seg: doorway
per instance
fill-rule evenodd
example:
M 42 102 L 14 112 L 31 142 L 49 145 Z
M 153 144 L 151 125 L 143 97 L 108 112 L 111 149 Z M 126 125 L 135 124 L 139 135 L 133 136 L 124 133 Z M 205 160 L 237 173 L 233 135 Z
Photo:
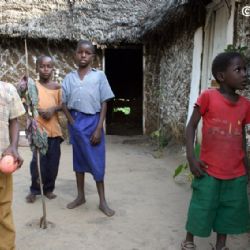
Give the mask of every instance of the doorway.
M 105 72 L 115 96 L 115 97 L 112 101 L 108 102 L 108 106 L 106 122 L 106 133 L 111 135 L 138 135 L 143 134 L 143 107 L 142 109 L 143 101 L 143 51 L 142 46 L 135 46 L 137 47 L 111 48 L 105 50 Z

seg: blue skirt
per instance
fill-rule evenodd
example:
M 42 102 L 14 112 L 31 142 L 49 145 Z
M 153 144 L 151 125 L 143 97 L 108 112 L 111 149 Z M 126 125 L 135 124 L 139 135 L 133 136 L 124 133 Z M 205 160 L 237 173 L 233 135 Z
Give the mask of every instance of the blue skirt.
M 78 173 L 83 173 L 87 172 L 92 174 L 95 181 L 103 181 L 105 172 L 105 142 L 104 131 L 102 131 L 101 142 L 97 145 L 91 145 L 90 139 L 96 128 L 99 122 L 100 114 L 98 113 L 94 115 L 85 114 L 74 110 L 70 111 L 72 117 L 75 121 L 73 125 L 69 125 L 70 142 L 73 148 L 73 170 Z

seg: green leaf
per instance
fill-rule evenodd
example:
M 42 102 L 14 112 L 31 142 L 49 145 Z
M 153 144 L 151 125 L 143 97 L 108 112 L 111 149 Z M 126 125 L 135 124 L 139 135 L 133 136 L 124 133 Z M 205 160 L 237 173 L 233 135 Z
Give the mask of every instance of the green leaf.
M 152 132 L 150 135 L 152 138 L 156 138 L 155 139 L 160 137 L 160 129 L 157 130 Z
M 195 146 L 194 152 L 195 150 L 194 154 L 195 153 L 196 160 L 197 159 L 201 158 L 200 157 L 200 145 L 198 142 Z
M 180 164 L 175 170 L 173 177 L 174 178 L 187 169 L 188 165 L 187 167 L 187 163 L 183 163 L 185 164 Z

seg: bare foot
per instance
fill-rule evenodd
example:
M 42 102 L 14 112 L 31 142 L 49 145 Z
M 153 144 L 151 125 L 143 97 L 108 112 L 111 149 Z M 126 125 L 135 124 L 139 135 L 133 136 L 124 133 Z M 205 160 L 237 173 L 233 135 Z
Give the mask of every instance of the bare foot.
M 103 203 L 99 205 L 99 208 L 103 213 L 109 217 L 113 216 L 115 213 L 115 211 L 109 208 L 106 202 Z
M 58 196 L 56 195 L 52 192 L 47 192 L 45 195 L 47 198 L 51 200 L 52 199 L 54 199 Z
M 36 199 L 36 195 L 31 193 L 27 195 L 26 198 L 26 202 L 29 203 L 34 203 Z
M 78 196 L 75 200 L 67 205 L 68 210 L 69 209 L 72 209 L 85 203 L 86 201 L 84 197 Z

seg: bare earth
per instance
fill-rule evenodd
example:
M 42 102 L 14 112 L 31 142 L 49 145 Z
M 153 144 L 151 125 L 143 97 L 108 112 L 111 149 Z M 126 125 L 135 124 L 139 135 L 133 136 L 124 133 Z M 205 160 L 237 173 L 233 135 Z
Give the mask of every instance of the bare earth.
M 138 136 L 134 143 L 122 143 L 126 140 L 130 140 L 135 137 L 107 136 L 107 142 L 106 196 L 111 208 L 115 209 L 116 213 L 113 217 L 108 218 L 98 210 L 98 197 L 94 181 L 90 175 L 86 175 L 86 204 L 72 210 L 66 209 L 66 204 L 74 199 L 76 192 L 75 178 L 72 168 L 72 158 L 71 147 L 65 143 L 62 146 L 62 155 L 55 193 L 59 196 L 53 200 L 46 199 L 47 213 L 47 218 L 50 223 L 48 229 L 40 229 L 38 223 L 42 213 L 42 204 L 40 196 L 34 204 L 28 204 L 24 201 L 30 186 L 29 163 L 31 154 L 29 147 L 21 147 L 20 152 L 25 160 L 24 166 L 14 174 L 14 200 L 13 209 L 17 235 L 16 244 L 18 250 L 83 250 L 179 250 L 180 242 L 185 236 L 185 224 L 187 209 L 191 193 L 190 183 L 178 184 L 173 181 L 172 175 L 176 166 L 184 160 L 183 153 L 172 148 L 165 152 L 161 158 L 152 157 L 155 153 L 147 143 L 138 143 Z M 228 243 L 230 250 L 245 250 L 250 249 L 250 234 L 245 234 L 238 236 L 230 237 Z M 214 242 L 214 234 L 209 238 L 197 239 L 198 250 L 206 250 L 211 249 L 210 243 Z

